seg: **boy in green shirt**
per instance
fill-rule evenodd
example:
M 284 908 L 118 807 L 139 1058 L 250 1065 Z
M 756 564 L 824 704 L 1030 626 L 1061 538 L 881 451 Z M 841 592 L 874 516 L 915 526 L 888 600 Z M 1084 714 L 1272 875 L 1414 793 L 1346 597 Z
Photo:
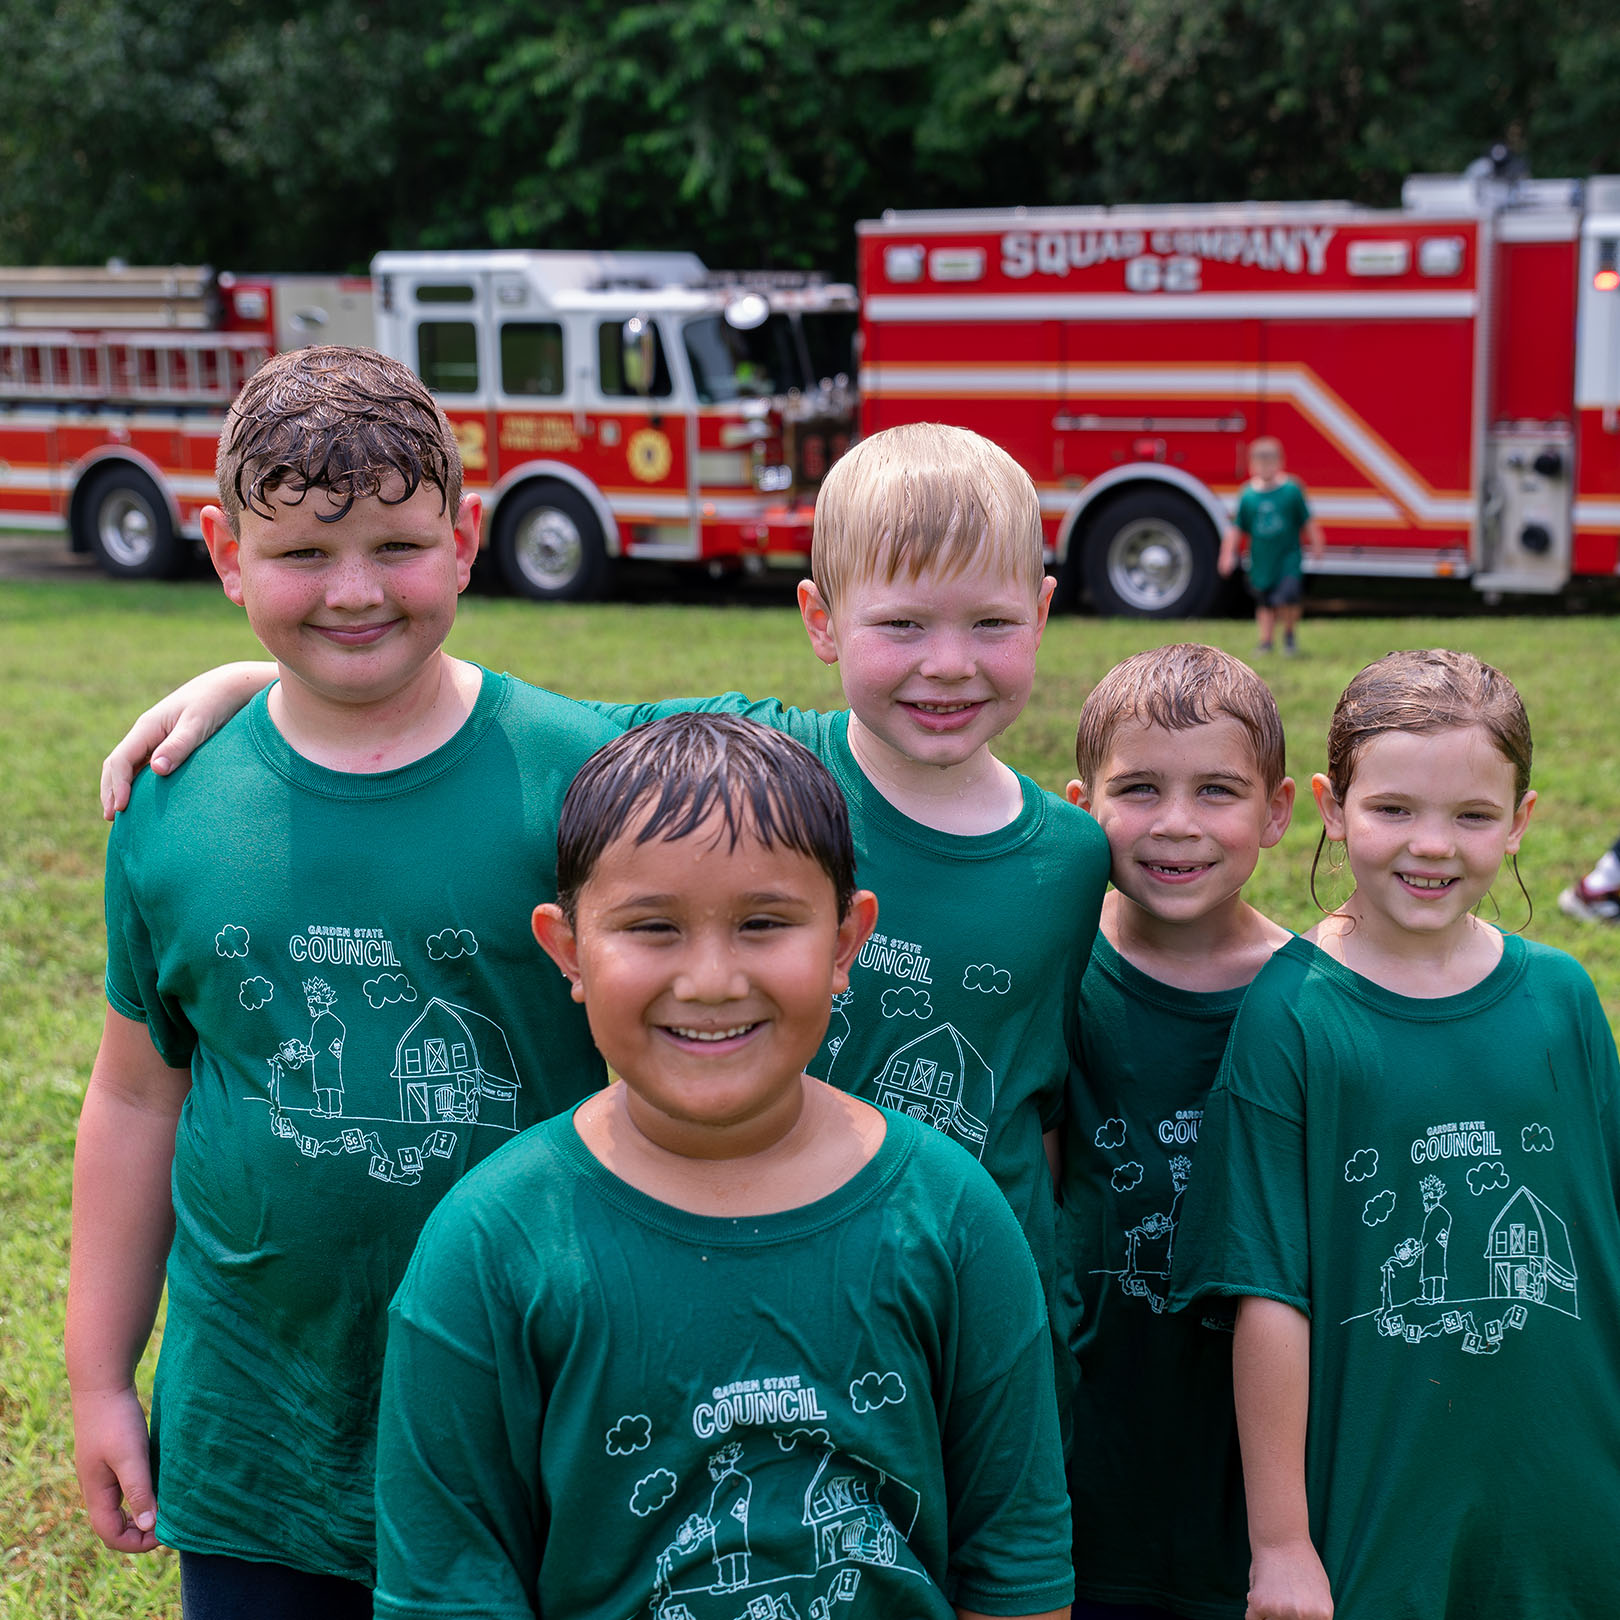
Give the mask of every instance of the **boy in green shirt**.
M 1273 650 L 1276 619 L 1282 617 L 1285 654 L 1297 652 L 1295 630 L 1301 611 L 1303 592 L 1302 538 L 1310 547 L 1314 557 L 1321 557 L 1325 545 L 1320 528 L 1310 514 L 1301 485 L 1285 473 L 1281 442 L 1271 437 L 1260 437 L 1251 444 L 1248 459 L 1250 478 L 1241 495 L 1233 522 L 1225 532 L 1217 569 L 1226 578 L 1237 569 L 1244 538 L 1249 539 L 1248 586 L 1256 604 L 1258 651 L 1266 653 Z
M 478 545 L 479 499 L 463 494 L 453 431 L 411 372 L 371 351 L 321 347 L 280 356 L 248 383 L 228 418 L 219 453 L 221 506 L 204 509 L 204 534 L 224 588 L 275 658 L 280 679 L 180 772 L 141 777 L 109 840 L 107 1018 L 77 1137 L 66 1347 L 78 1471 L 93 1528 L 114 1551 L 178 1547 L 187 1617 L 368 1616 L 372 1580 L 374 1435 L 387 1306 L 430 1209 L 459 1175 L 527 1125 L 552 1116 L 603 1082 L 580 1012 L 549 976 L 537 983 L 527 905 L 553 887 L 557 808 L 574 771 L 613 730 L 580 706 L 447 656 L 442 646 Z M 167 1273 L 169 1302 L 149 1435 L 133 1379 Z
M 1042 1290 L 1017 1225 L 987 1175 L 933 1131 L 835 1090 L 804 1072 L 877 915 L 874 896 L 856 889 L 847 811 L 830 774 L 789 737 L 733 716 L 676 715 L 616 739 L 584 767 L 565 800 L 558 842 L 558 901 L 536 907 L 534 932 L 582 1002 L 616 1083 L 515 1142 L 448 1197 L 428 1227 L 392 1309 L 378 1461 L 379 1616 L 684 1620 L 969 1620 L 978 1615 L 1068 1616 L 1067 1518 Z
M 1202 1111 L 1247 984 L 1290 934 L 1248 905 L 1241 895 L 1262 850 L 1276 845 L 1289 824 L 1294 796 L 1276 704 L 1265 684 L 1237 659 L 1208 646 L 1178 645 L 1143 652 L 1114 667 L 1090 694 L 1081 713 L 1070 799 L 1091 811 L 1109 838 L 1113 882 L 1079 1002 L 1080 1049 L 1070 1078 L 1063 1153 L 1064 1302 L 1059 1316 L 1070 1337 L 1074 1429 L 1069 1470 L 1079 1617 L 1174 1614 L 1236 1620 L 1244 1613 L 1249 1552 L 1232 1394 L 1230 1321 L 1166 1312 L 1180 1203 L 1196 1153 Z
M 839 668 L 849 708 L 821 714 L 730 695 L 600 709 L 622 727 L 693 709 L 739 713 L 788 732 L 827 764 L 848 800 L 862 878 L 883 896 L 884 922 L 860 954 L 811 1072 L 841 1089 L 933 1124 L 983 1163 L 1014 1207 L 1047 1283 L 1055 1270 L 1054 1197 L 1048 1168 L 1070 1055 L 1076 1048 L 1075 1008 L 1107 880 L 1107 843 L 1092 819 L 995 759 L 990 746 L 1027 703 L 1053 585 L 1044 572 L 1039 497 L 1026 472 L 991 442 L 959 428 L 920 423 L 873 435 L 841 459 L 824 482 L 816 509 L 811 578 L 799 586 L 800 611 L 816 657 Z M 145 716 L 108 766 L 111 787 L 153 747 L 172 758 L 187 737 L 206 736 L 218 695 L 195 716 L 171 701 Z

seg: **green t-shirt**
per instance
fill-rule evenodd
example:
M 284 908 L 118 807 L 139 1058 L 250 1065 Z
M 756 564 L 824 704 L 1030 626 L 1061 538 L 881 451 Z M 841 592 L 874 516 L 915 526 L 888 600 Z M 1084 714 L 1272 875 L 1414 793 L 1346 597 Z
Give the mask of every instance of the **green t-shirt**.
M 1581 967 L 1563 953 L 1509 936 L 1499 965 L 1473 990 L 1437 1000 L 1409 999 L 1376 986 L 1302 940 L 1288 943 L 1260 973 L 1244 1002 L 1206 1119 L 1179 1227 L 1171 1305 L 1208 1293 L 1278 1298 L 1310 1315 L 1310 1395 L 1306 1466 L 1311 1529 L 1343 1620 L 1592 1620 L 1614 1614 L 1620 1570 L 1620 1066 L 1597 995 Z
M 170 778 L 142 774 L 110 840 L 107 859 L 108 999 L 120 1014 L 145 1021 L 162 1060 L 193 1075 L 177 1131 L 172 1183 L 176 1225 L 152 1426 L 161 1541 L 183 1549 L 259 1559 L 369 1582 L 373 1565 L 372 1479 L 376 1404 L 389 1302 L 429 1211 L 461 1174 L 523 1128 L 567 1108 L 603 1082 L 584 1017 L 532 941 L 530 909 L 554 894 L 557 808 L 574 771 L 614 731 L 581 706 L 486 671 L 472 715 L 443 748 L 399 770 L 363 776 L 323 770 L 294 753 L 274 727 L 262 695 Z
M 839 1190 L 799 1210 L 730 1220 L 689 1214 L 642 1195 L 599 1165 L 566 1116 L 522 1137 L 458 1187 L 434 1216 L 392 1309 L 378 1463 L 379 1616 L 567 1617 L 571 1620 L 950 1620 L 954 1603 L 999 1615 L 1064 1607 L 1071 1597 L 1067 1518 L 1046 1325 L 1038 1280 L 1017 1227 L 986 1175 L 928 1131 L 893 1115 L 877 1155 Z
M 1152 1605 L 1192 1616 L 1241 1617 L 1245 1609 L 1249 1550 L 1231 1384 L 1231 1308 L 1167 1313 L 1178 1212 L 1196 1154 L 1203 1110 L 1245 990 L 1195 993 L 1163 984 L 1135 967 L 1099 935 L 1082 987 L 1079 1020 L 1081 1049 L 1070 1079 L 1064 1134 L 1060 1320 L 1068 1333 L 1074 1384 L 1069 1486 L 1073 1505 L 1076 1584 L 1080 1594 L 1097 1602 Z
M 1302 575 L 1301 532 L 1311 516 L 1301 486 L 1286 476 L 1275 488 L 1261 489 L 1247 483 L 1241 494 L 1233 523 L 1250 537 L 1249 575 L 1252 588 L 1259 592 L 1273 589 L 1283 578 Z
M 979 1159 L 1002 1189 L 1025 1231 L 1047 1287 L 1055 1270 L 1054 1196 L 1040 1137 L 1059 1120 L 1070 1054 L 1076 1047 L 1075 1010 L 1108 879 L 1110 851 L 1094 819 L 1020 775 L 1024 806 L 1014 822 L 993 834 L 962 837 L 925 828 L 890 805 L 859 769 L 847 741 L 848 712 L 807 712 L 733 693 L 719 698 L 599 709 L 626 727 L 692 709 L 738 713 L 788 733 L 824 760 L 849 803 L 859 882 L 879 895 L 878 929 L 861 951 L 847 991 L 835 999 L 829 1032 L 809 1071 L 843 1090 L 933 1124 Z

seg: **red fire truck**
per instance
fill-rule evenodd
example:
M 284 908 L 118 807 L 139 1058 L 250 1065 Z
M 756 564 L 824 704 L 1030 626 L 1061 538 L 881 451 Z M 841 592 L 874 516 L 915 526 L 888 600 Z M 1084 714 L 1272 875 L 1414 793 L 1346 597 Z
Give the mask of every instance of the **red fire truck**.
M 318 341 L 372 344 L 413 366 L 441 400 L 457 433 L 469 487 L 486 497 L 485 539 L 511 587 L 537 599 L 599 595 L 614 557 L 706 564 L 713 572 L 805 559 L 816 486 L 853 431 L 854 289 L 796 275 L 710 273 L 693 254 L 517 252 L 381 253 L 370 278 L 232 277 L 202 269 L 0 270 L 0 527 L 65 527 L 74 550 L 91 552 L 110 574 L 165 577 L 183 565 L 201 507 L 214 497 L 213 459 L 224 410 L 243 382 L 273 351 Z
M 1337 574 L 1467 578 L 1482 593 L 1557 593 L 1574 580 L 1615 579 L 1620 559 L 1620 177 L 1557 181 L 1501 178 L 1486 161 L 1462 176 L 1410 178 L 1399 210 L 1372 211 L 1337 202 L 891 213 L 858 227 L 862 304 L 861 431 L 925 418 L 981 430 L 1011 450 L 1037 481 L 1062 599 L 1086 593 L 1101 611 L 1163 617 L 1201 613 L 1216 599 L 1218 538 L 1246 475 L 1246 448 L 1257 435 L 1278 436 L 1324 530 L 1328 552 L 1315 571 Z

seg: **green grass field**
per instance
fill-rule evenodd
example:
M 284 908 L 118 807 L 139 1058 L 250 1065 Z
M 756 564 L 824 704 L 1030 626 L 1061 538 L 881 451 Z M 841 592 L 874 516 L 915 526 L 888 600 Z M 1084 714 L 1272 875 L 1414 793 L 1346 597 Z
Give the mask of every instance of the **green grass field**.
M 176 1571 L 167 1554 L 131 1562 L 100 1552 L 79 1514 L 59 1339 L 67 1270 L 70 1168 L 74 1123 L 102 1021 L 101 871 L 105 832 L 94 797 L 100 756 L 145 702 L 204 665 L 257 652 L 241 614 L 205 583 L 139 587 L 78 578 L 66 584 L 0 584 L 0 760 L 4 767 L 0 846 L 0 1308 L 0 1613 L 21 1620 L 178 1614 Z M 1538 805 L 1520 864 L 1536 908 L 1528 933 L 1580 955 L 1596 978 L 1612 1023 L 1620 1020 L 1620 930 L 1571 924 L 1555 908 L 1557 890 L 1586 868 L 1620 828 L 1620 756 L 1614 732 L 1620 620 L 1481 616 L 1463 619 L 1307 620 L 1299 661 L 1265 661 L 1290 737 L 1290 769 L 1303 788 L 1320 761 L 1328 714 L 1345 681 L 1367 660 L 1397 646 L 1457 645 L 1503 667 L 1520 685 L 1536 732 Z M 810 706 L 838 702 L 836 676 L 813 659 L 787 608 L 608 606 L 548 609 L 478 596 L 466 601 L 451 646 L 456 653 L 568 692 L 623 700 L 740 688 Z M 1001 748 L 1008 761 L 1056 790 L 1071 776 L 1073 723 L 1088 689 L 1116 659 L 1158 641 L 1203 637 L 1246 657 L 1252 628 L 1238 621 L 1164 627 L 1068 618 L 1049 628 L 1034 703 Z M 1287 925 L 1307 927 L 1314 914 L 1306 889 L 1316 822 L 1307 794 L 1288 837 L 1264 861 L 1251 893 L 1258 904 Z M 1524 922 L 1524 905 L 1511 881 L 1499 887 L 1504 927 Z

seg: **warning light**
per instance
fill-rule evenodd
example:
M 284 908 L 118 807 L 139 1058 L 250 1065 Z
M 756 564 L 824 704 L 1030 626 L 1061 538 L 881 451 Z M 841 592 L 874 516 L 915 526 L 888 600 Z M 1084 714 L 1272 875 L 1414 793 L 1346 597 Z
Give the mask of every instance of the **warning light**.
M 1594 289 L 1598 291 L 1614 291 L 1620 288 L 1620 240 L 1613 238 L 1600 238 L 1597 242 L 1597 264 L 1593 279 Z

